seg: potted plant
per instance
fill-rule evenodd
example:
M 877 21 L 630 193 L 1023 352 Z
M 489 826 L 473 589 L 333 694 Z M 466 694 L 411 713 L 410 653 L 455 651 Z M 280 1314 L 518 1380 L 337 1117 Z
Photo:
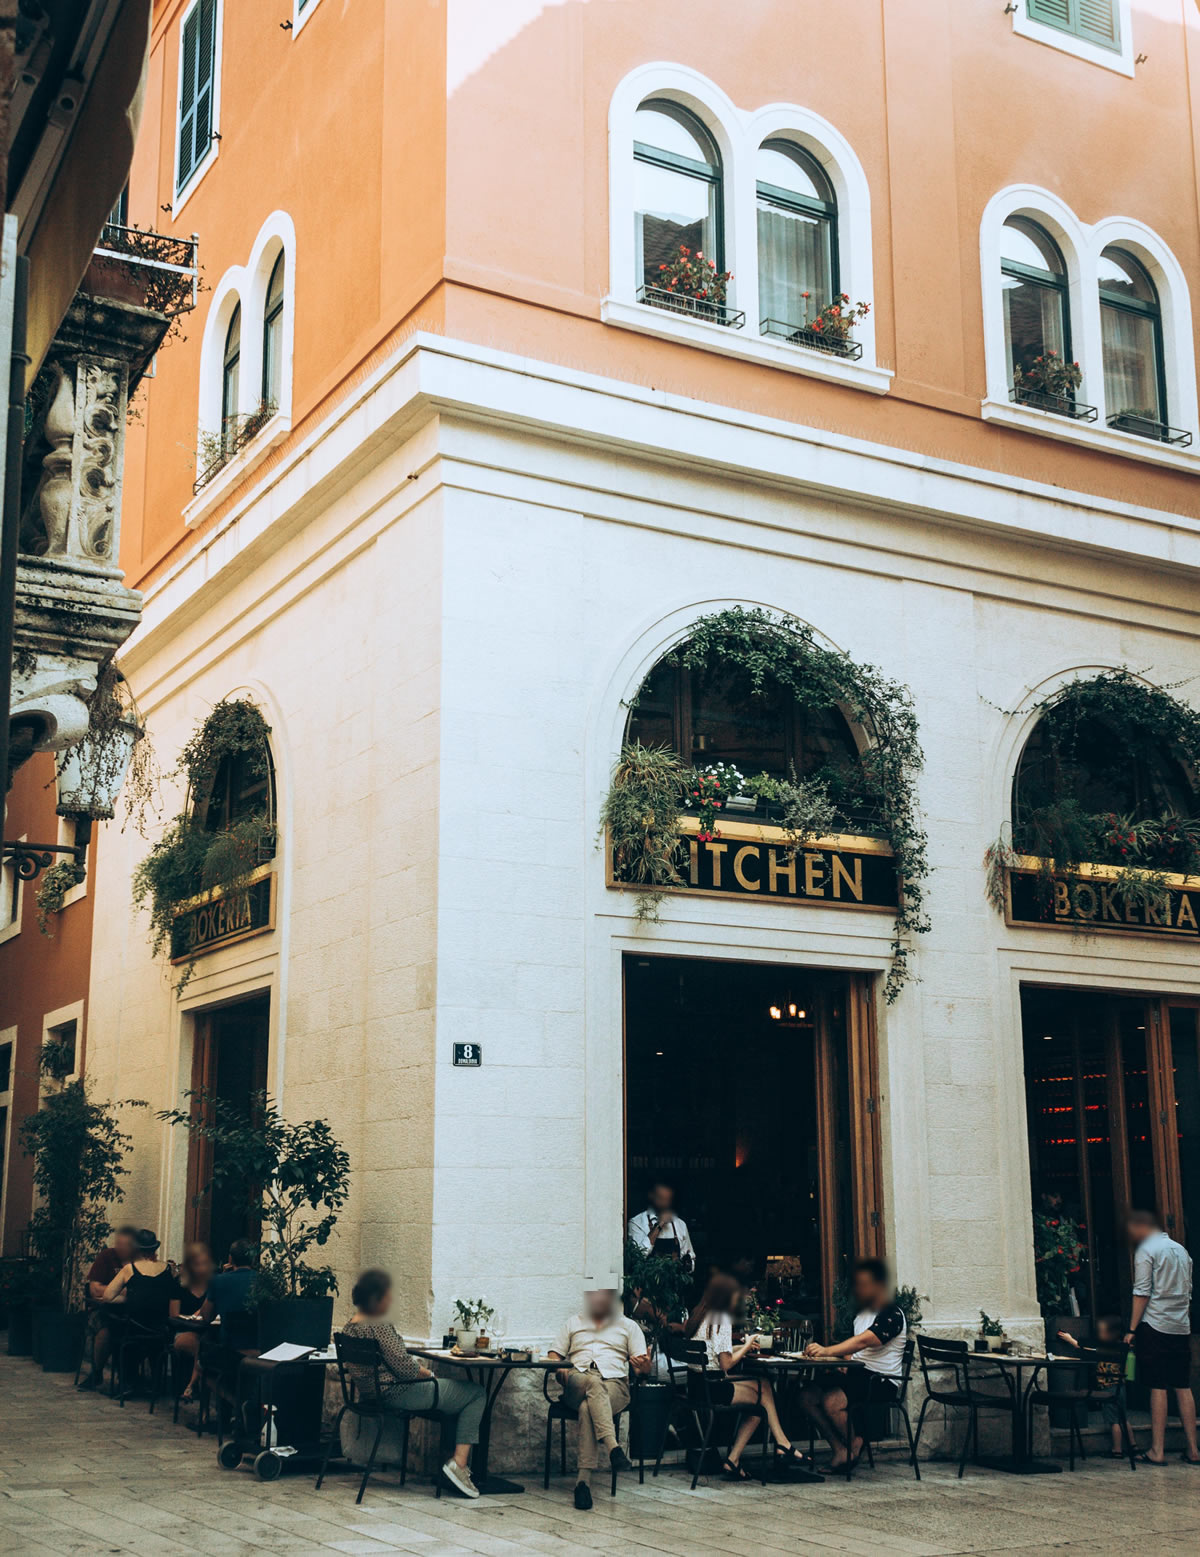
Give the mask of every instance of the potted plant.
M 1147 408 L 1124 407 L 1108 418 L 1109 425 L 1115 429 L 1125 431 L 1157 440 L 1163 440 L 1164 428 L 1153 407 Z
M 656 307 L 719 323 L 726 323 L 728 283 L 732 278 L 732 271 L 717 271 L 716 262 L 702 252 L 681 244 L 676 255 L 668 262 L 660 263 L 654 284 L 643 288 L 643 300 Z
M 85 1272 L 111 1233 L 106 1211 L 122 1198 L 123 1160 L 131 1140 L 119 1130 L 111 1105 L 92 1102 L 84 1080 L 73 1080 L 49 1089 L 40 1109 L 22 1122 L 20 1136 L 23 1150 L 34 1159 L 34 1184 L 39 1203 L 29 1222 L 29 1242 L 38 1266 L 34 1280 L 46 1283 L 40 1295 L 35 1292 L 34 1323 L 35 1352 L 45 1371 L 74 1372 L 78 1365 L 85 1332 Z M 41 1066 L 51 1081 L 69 1059 L 49 1045 Z
M 769 1351 L 773 1349 L 774 1341 L 774 1333 L 780 1323 L 778 1311 L 783 1299 L 779 1299 L 773 1304 L 764 1305 L 760 1303 L 756 1287 L 751 1287 L 748 1292 L 744 1309 L 745 1326 L 747 1334 L 757 1335 L 760 1350 Z
M 794 343 L 844 357 L 861 357 L 862 348 L 852 337 L 853 328 L 870 313 L 870 304 L 863 302 L 851 306 L 848 294 L 842 293 L 810 317 L 808 311 L 811 293 L 803 292 L 805 315 L 803 324 L 789 335 L 789 340 Z
M 658 1257 L 629 1239 L 625 1245 L 623 1303 L 626 1314 L 635 1320 L 644 1333 L 652 1358 L 669 1346 L 685 1316 L 687 1300 L 694 1279 L 690 1265 L 678 1259 Z M 669 1382 L 653 1375 L 638 1377 L 632 1392 L 630 1414 L 630 1454 L 633 1459 L 658 1461 L 672 1417 L 673 1391 Z
M 456 1330 L 459 1349 L 464 1352 L 487 1349 L 488 1341 L 487 1328 L 494 1316 L 494 1311 L 483 1296 L 473 1299 L 455 1298 L 454 1309 L 457 1320 Z
M 976 1349 L 998 1352 L 1002 1351 L 1007 1338 L 1001 1321 L 992 1318 L 980 1310 L 981 1325 L 980 1338 L 984 1344 Z
M 7 1315 L 7 1354 L 11 1356 L 30 1356 L 34 1355 L 33 1318 L 35 1308 L 44 1306 L 52 1295 L 54 1287 L 53 1274 L 43 1261 L 23 1257 L 0 1260 L 0 1303 Z
M 349 1193 L 350 1160 L 326 1121 L 318 1119 L 293 1124 L 285 1120 L 266 1092 L 255 1093 L 246 1112 L 204 1090 L 187 1092 L 192 1108 L 160 1111 L 158 1117 L 212 1144 L 213 1168 L 211 1184 L 231 1184 L 244 1190 L 248 1216 L 262 1225 L 258 1269 L 250 1294 L 250 1304 L 258 1313 L 259 1350 L 267 1350 L 284 1341 L 321 1349 L 329 1343 L 337 1281 L 331 1266 L 309 1264 L 308 1255 L 326 1245 Z
M 1028 366 L 1016 365 L 1013 375 L 1013 397 L 1017 402 L 1030 404 L 1064 414 L 1075 415 L 1075 393 L 1082 381 L 1082 372 L 1077 362 L 1069 362 L 1052 349 L 1048 349 L 1045 353 L 1034 358 Z

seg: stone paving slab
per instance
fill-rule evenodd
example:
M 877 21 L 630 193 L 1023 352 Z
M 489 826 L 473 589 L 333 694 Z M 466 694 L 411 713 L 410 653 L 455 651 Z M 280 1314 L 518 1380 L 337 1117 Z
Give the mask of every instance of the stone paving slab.
M 257 1552 L 302 1557 L 408 1552 L 419 1557 L 592 1557 L 599 1552 L 645 1557 L 744 1557 L 747 1553 L 917 1557 L 1027 1557 L 1053 1551 L 1073 1557 L 1200 1551 L 1200 1471 L 1175 1463 L 1165 1471 L 1131 1473 L 1125 1464 L 1092 1460 L 1073 1475 L 1022 1479 L 969 1468 L 961 1482 L 950 1464 L 925 1463 L 920 1485 L 898 1459 L 816 1487 L 703 1484 L 692 1494 L 681 1470 L 668 1469 L 639 1488 L 635 1474 L 624 1476 L 616 1500 L 597 1485 L 594 1510 L 580 1514 L 571 1503 L 571 1478 L 555 1478 L 547 1492 L 531 1471 L 524 1496 L 466 1501 L 448 1495 L 436 1500 L 428 1482 L 411 1479 L 402 1491 L 391 1471 L 373 1477 L 362 1505 L 354 1504 L 358 1477 L 333 1472 L 319 1494 L 307 1469 L 263 1485 L 245 1468 L 230 1473 L 217 1467 L 215 1444 L 135 1400 L 122 1409 L 104 1396 L 75 1393 L 68 1377 L 42 1374 L 29 1360 L 0 1357 L 0 1553 L 35 1557 L 161 1557 L 246 1557 Z

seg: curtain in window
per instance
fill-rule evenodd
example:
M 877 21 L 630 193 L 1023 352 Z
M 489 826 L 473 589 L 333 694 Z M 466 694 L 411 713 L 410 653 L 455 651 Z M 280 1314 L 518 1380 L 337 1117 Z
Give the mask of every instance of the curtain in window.
M 760 291 L 760 313 L 763 318 L 800 326 L 832 300 L 832 277 L 830 227 L 827 220 L 814 216 L 786 210 L 760 202 L 758 209 L 758 248 Z
M 1113 306 L 1101 305 L 1101 316 L 1105 393 L 1107 414 L 1133 413 L 1158 421 L 1163 420 L 1159 392 L 1154 320 Z
M 1051 350 L 1064 356 L 1064 312 L 1062 292 L 1057 288 L 1006 275 L 1003 277 L 1006 343 L 1010 387 L 1013 381 L 1013 369 L 1019 367 L 1026 371 L 1035 359 Z

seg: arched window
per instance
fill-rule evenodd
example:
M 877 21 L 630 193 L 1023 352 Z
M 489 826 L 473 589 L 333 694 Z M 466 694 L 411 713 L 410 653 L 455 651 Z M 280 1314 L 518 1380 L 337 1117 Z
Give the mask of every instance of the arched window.
M 821 166 L 807 153 L 787 141 L 769 140 L 759 150 L 757 160 L 758 251 L 761 328 L 764 333 L 790 334 L 834 300 L 840 289 L 837 238 L 837 208 L 834 192 Z
M 1142 265 L 1129 252 L 1111 246 L 1102 252 L 1099 268 L 1099 289 L 1106 407 L 1109 425 L 1158 440 L 1164 436 L 1168 419 L 1160 305 L 1156 288 Z
M 764 772 L 777 778 L 820 776 L 825 782 L 848 830 L 857 830 L 863 823 L 858 745 L 847 721 L 837 707 L 805 708 L 781 686 L 769 684 L 756 694 L 746 673 L 723 666 L 685 666 L 673 654 L 658 663 L 645 679 L 629 717 L 626 739 L 650 747 L 671 747 L 696 767 L 732 763 L 747 779 Z
M 261 401 L 264 408 L 276 409 L 279 405 L 282 359 L 285 259 L 282 250 L 276 260 L 268 283 L 264 308 L 261 393 Z
M 718 270 L 723 270 L 722 178 L 718 150 L 696 117 L 669 101 L 654 99 L 643 104 L 636 113 L 634 123 L 636 273 L 639 286 L 653 288 L 659 285 L 660 267 L 678 256 L 681 245 L 712 258 Z
M 227 455 L 235 450 L 237 441 L 241 339 L 241 311 L 239 302 L 234 308 L 227 331 L 222 362 L 221 429 L 222 448 Z
M 1191 774 L 1165 741 L 1156 739 L 1143 727 L 1120 724 L 1077 704 L 1069 695 L 1045 711 L 1022 751 L 1013 782 L 1012 838 L 1019 853 L 1099 860 L 1112 856 L 1110 819 L 1130 825 L 1162 822 L 1165 817 L 1190 818 L 1200 811 Z M 1121 863 L 1119 847 L 1113 862 Z
M 272 822 L 274 818 L 274 772 L 268 747 L 264 741 L 261 752 L 242 751 L 222 756 L 207 795 L 202 802 L 205 832 L 227 831 L 232 826 L 251 817 L 260 817 Z
M 1022 216 L 1011 216 L 1004 224 L 1002 235 L 1002 279 L 1007 367 L 1010 390 L 1017 384 L 1016 398 L 1036 403 L 1053 397 L 1020 388 L 1019 378 L 1035 373 L 1035 363 L 1052 353 L 1061 359 L 1071 360 L 1071 347 L 1066 264 L 1057 246 L 1041 226 Z

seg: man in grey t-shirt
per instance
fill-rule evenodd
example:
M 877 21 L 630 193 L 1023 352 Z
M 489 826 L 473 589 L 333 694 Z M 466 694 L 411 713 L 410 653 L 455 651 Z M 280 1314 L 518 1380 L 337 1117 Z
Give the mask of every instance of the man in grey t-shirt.
M 1126 1220 L 1130 1241 L 1135 1245 L 1132 1314 L 1126 1342 L 1134 1347 L 1138 1380 L 1150 1390 L 1152 1446 L 1140 1458 L 1148 1464 L 1164 1465 L 1168 1390 L 1174 1390 L 1187 1447 L 1183 1459 L 1200 1465 L 1195 1398 L 1190 1387 L 1192 1261 L 1185 1248 L 1167 1235 L 1150 1212 L 1133 1211 Z

